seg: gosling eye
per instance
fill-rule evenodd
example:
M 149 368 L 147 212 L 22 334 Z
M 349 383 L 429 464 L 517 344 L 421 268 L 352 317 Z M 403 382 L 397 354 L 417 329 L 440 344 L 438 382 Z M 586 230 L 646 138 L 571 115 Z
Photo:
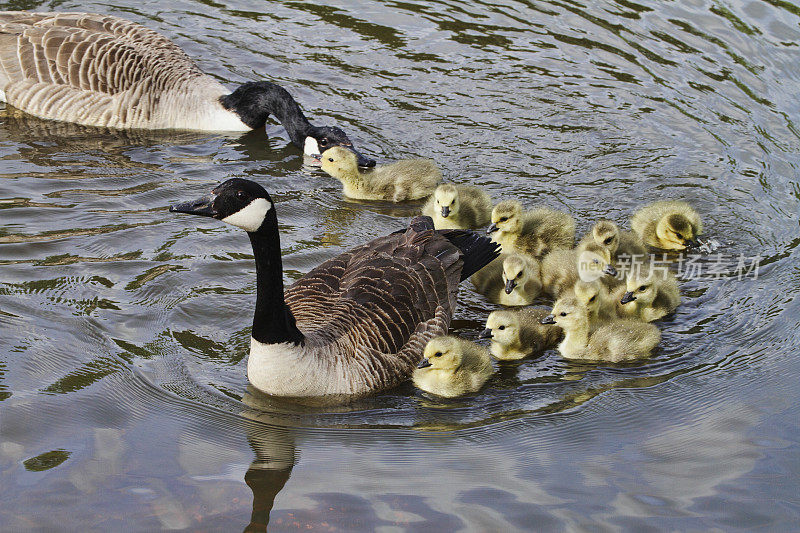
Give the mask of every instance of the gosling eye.
M 612 240 L 613 240 L 612 237 L 609 237 L 604 240 L 604 244 L 608 245 L 611 244 Z
M 519 272 L 515 277 L 514 279 L 521 277 L 522 273 L 523 272 Z
M 684 237 L 683 236 L 681 233 L 676 232 L 675 235 L 676 233 L 677 238 L 683 240 Z
M 647 287 L 643 285 L 644 286 L 640 286 L 638 290 L 641 292 L 645 291 L 647 288 Z
M 452 200 L 449 205 L 452 206 L 454 205 L 455 201 L 456 200 Z
M 328 160 L 330 162 L 334 162 L 334 158 L 329 157 Z
M 506 328 L 504 327 L 506 326 L 502 325 L 498 327 L 499 330 L 503 330 Z
M 436 352 L 434 355 L 434 357 L 440 357 L 442 356 L 442 352 Z
M 562 312 L 561 311 L 560 316 L 564 317 L 568 315 L 567 314 L 566 312 Z
M 599 261 L 597 259 L 593 259 L 593 263 L 595 264 L 599 264 Z
M 592 296 L 589 300 L 589 302 L 591 302 L 595 301 L 596 297 L 596 295 Z
M 499 220 L 499 222 L 504 222 L 508 220 L 508 217 L 501 217 Z

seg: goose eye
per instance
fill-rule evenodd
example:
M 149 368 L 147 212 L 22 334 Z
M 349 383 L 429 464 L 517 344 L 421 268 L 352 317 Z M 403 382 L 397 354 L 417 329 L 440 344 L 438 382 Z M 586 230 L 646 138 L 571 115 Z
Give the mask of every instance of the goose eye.
M 676 233 L 677 238 L 682 240 L 683 238 L 682 234 L 677 232 Z
M 608 245 L 609 243 L 610 245 L 613 239 L 610 237 L 604 240 L 604 244 Z
M 329 143 L 328 139 L 323 137 L 324 138 L 319 139 L 319 144 L 324 146 L 328 144 Z
M 645 291 L 647 287 L 645 286 L 640 286 L 639 289 L 640 293 L 641 292 Z
M 599 261 L 597 259 L 593 259 L 593 263 L 595 264 L 599 264 Z
M 498 327 L 499 330 L 503 330 L 506 328 L 504 327 L 506 326 L 502 325 Z
M 519 272 L 515 277 L 514 279 L 521 277 L 522 273 L 523 272 Z
M 434 357 L 440 357 L 442 356 L 442 352 L 436 352 L 434 355 Z
M 241 190 L 238 190 L 236 194 L 237 198 L 241 199 L 243 200 L 247 198 L 247 194 L 245 191 Z
M 562 312 L 561 311 L 560 316 L 564 317 L 568 314 L 566 312 Z
M 589 299 L 589 302 L 591 302 L 595 301 L 596 297 L 596 296 L 597 295 L 593 296 Z
M 499 222 L 504 222 L 508 220 L 508 217 L 501 217 L 499 220 Z
M 334 162 L 334 159 L 330 157 L 328 159 L 329 162 Z

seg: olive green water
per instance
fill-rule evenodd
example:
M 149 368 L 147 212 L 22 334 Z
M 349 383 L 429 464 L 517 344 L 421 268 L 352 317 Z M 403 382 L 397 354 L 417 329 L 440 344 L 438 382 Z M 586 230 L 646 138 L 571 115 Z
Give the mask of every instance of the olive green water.
M 497 200 L 508 196 L 567 210 L 578 218 L 581 233 L 600 215 L 624 223 L 636 205 L 663 198 L 684 198 L 697 207 L 719 249 L 698 261 L 707 270 L 682 282 L 683 306 L 661 324 L 664 339 L 654 359 L 628 368 L 569 364 L 555 354 L 502 367 L 481 393 L 455 401 L 434 401 L 406 386 L 344 407 L 302 408 L 248 393 L 245 370 L 256 278 L 248 241 L 242 232 L 211 220 L 169 214 L 166 205 L 195 197 L 229 176 L 249 177 L 262 183 L 276 199 L 288 281 L 349 247 L 403 227 L 416 208 L 344 202 L 335 181 L 307 166 L 277 124 L 241 137 L 205 134 L 119 133 L 40 121 L 5 110 L 0 115 L 0 530 L 140 531 L 169 530 L 271 530 L 492 531 L 735 530 L 781 531 L 798 528 L 800 482 L 798 246 L 800 51 L 800 8 L 781 0 L 661 2 L 600 1 L 462 2 L 320 2 L 230 3 L 145 0 L 134 5 L 112 3 L 6 2 L 4 9 L 79 10 L 116 14 L 142 23 L 172 38 L 207 71 L 227 84 L 268 78 L 289 88 L 316 124 L 339 124 L 364 152 L 382 161 L 415 156 L 434 157 L 450 180 L 485 186 Z M 454 324 L 457 333 L 475 338 L 490 307 L 465 284 Z M 761 257 L 758 278 L 731 273 L 739 257 Z M 728 275 L 706 274 L 722 264 Z

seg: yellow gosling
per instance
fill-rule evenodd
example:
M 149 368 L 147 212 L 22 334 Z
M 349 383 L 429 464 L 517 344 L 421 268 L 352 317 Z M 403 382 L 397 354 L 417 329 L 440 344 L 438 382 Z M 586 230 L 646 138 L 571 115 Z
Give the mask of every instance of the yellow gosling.
M 438 186 L 431 197 L 422 209 L 422 214 L 432 217 L 436 229 L 476 229 L 486 226 L 490 221 L 492 206 L 491 199 L 487 193 L 475 186 L 467 185 L 442 184 Z
M 487 318 L 486 327 L 478 337 L 491 340 L 490 351 L 493 356 L 500 360 L 517 360 L 532 355 L 541 353 L 556 346 L 561 337 L 561 332 L 559 327 L 541 325 L 540 321 L 548 314 L 547 309 L 537 308 L 494 310 Z
M 568 214 L 548 208 L 539 208 L 525 212 L 519 202 L 512 200 L 507 200 L 497 204 L 494 208 L 491 215 L 491 223 L 486 232 L 492 235 L 493 240 L 501 245 L 503 253 L 517 253 L 526 254 L 540 259 L 553 250 L 562 249 L 568 249 L 573 246 L 575 237 L 575 220 Z
M 644 265 L 640 268 L 634 270 L 626 276 L 626 291 L 620 300 L 620 309 L 622 316 L 639 319 L 648 322 L 657 320 L 673 312 L 680 303 L 681 299 L 677 280 L 672 272 L 665 268 L 661 269 L 655 269 Z
M 446 397 L 454 397 L 469 393 L 478 391 L 493 373 L 490 356 L 485 348 L 469 341 L 452 336 L 440 336 L 430 340 L 424 349 L 423 358 L 413 372 L 412 379 L 415 386 L 423 391 L 436 395 Z
M 364 200 L 386 200 L 396 202 L 420 199 L 431 195 L 442 178 L 441 173 L 434 161 L 429 159 L 415 159 L 405 160 L 364 170 L 358 166 L 357 156 L 349 149 L 340 146 L 336 146 L 325 151 L 321 156 L 321 168 L 327 173 L 342 182 L 343 192 L 348 198 Z
M 659 201 L 641 208 L 631 217 L 631 226 L 633 230 L 642 240 L 646 244 L 653 247 L 666 250 L 683 250 L 690 246 L 694 246 L 698 244 L 695 238 L 702 233 L 702 224 L 699 214 L 687 203 L 683 201 Z

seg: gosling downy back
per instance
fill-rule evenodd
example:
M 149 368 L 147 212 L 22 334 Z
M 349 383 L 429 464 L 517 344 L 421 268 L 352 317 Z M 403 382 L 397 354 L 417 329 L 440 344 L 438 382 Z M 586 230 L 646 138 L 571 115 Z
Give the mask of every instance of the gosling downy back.
M 591 329 L 587 309 L 573 297 L 565 297 L 556 301 L 551 314 L 542 320 L 542 324 L 554 324 L 560 326 L 564 332 L 564 340 L 557 346 L 563 358 L 608 362 L 615 363 L 649 357 L 660 341 L 660 331 L 654 325 L 636 320 L 623 319 L 613 320 L 604 323 L 595 329 Z
M 665 268 L 654 269 L 642 264 L 639 269 L 635 269 L 626 276 L 626 291 L 619 301 L 619 308 L 622 315 L 627 317 L 639 319 L 648 322 L 657 320 L 673 312 L 680 303 L 681 299 L 677 280 L 672 272 Z
M 497 204 L 492 211 L 490 225 L 486 232 L 492 235 L 492 239 L 503 247 L 503 253 L 518 253 L 530 255 L 540 259 L 553 250 L 572 248 L 575 238 L 575 220 L 568 214 L 548 208 L 538 208 L 525 212 L 519 202 L 514 200 L 506 200 Z
M 490 353 L 499 360 L 516 360 L 532 355 L 537 355 L 548 349 L 554 348 L 558 344 L 562 333 L 560 328 L 541 324 L 541 320 L 548 315 L 548 310 L 541 308 L 525 308 L 521 309 L 508 309 L 493 311 L 487 318 L 486 327 L 478 337 L 491 339 Z
M 452 336 L 439 336 L 428 341 L 423 353 L 423 358 L 419 363 L 413 373 L 412 379 L 415 386 L 424 391 L 443 397 L 454 397 L 479 390 L 493 373 L 491 359 L 487 349 L 469 341 Z
M 177 45 L 156 32 L 133 22 L 113 16 L 87 13 L 36 13 L 13 11 L 0 13 L 0 99 L 20 110 L 40 118 L 109 128 L 174 129 L 213 131 L 244 131 L 264 127 L 269 115 L 275 116 L 286 129 L 293 143 L 311 156 L 334 145 L 353 146 L 346 134 L 340 128 L 311 125 L 297 103 L 285 89 L 268 81 L 246 83 L 231 92 L 213 78 L 203 73 Z M 359 165 L 372 166 L 376 162 L 359 154 Z
M 356 155 L 350 150 L 339 145 L 325 151 L 321 157 L 321 166 L 324 171 L 342 183 L 344 195 L 354 199 L 369 200 L 384 200 L 396 202 L 420 199 L 431 195 L 442 178 L 441 172 L 433 160 L 427 159 L 415 159 L 403 160 L 362 171 L 358 166 Z
M 699 214 L 686 201 L 658 201 L 641 208 L 631 217 L 631 226 L 633 230 L 642 240 L 646 244 L 656 248 L 668 250 L 682 250 L 697 244 L 696 237 L 702 233 L 703 228 Z
M 487 193 L 475 186 L 467 185 L 442 184 L 438 186 L 431 197 L 423 207 L 422 214 L 432 217 L 436 229 L 477 229 L 485 226 L 489 223 L 492 209 L 491 199 Z
M 410 377 L 425 344 L 433 337 L 446 334 L 455 305 L 459 283 L 496 257 L 498 248 L 487 239 L 463 230 L 435 231 L 429 217 L 416 217 L 406 231 L 381 237 L 326 261 L 303 276 L 284 291 L 280 245 L 275 207 L 268 193 L 258 184 L 249 180 L 231 179 L 216 187 L 209 197 L 173 206 L 170 210 L 216 218 L 246 230 L 253 246 L 257 277 L 257 294 L 247 378 L 255 387 L 268 394 L 293 397 L 326 397 L 339 401 L 392 387 Z

